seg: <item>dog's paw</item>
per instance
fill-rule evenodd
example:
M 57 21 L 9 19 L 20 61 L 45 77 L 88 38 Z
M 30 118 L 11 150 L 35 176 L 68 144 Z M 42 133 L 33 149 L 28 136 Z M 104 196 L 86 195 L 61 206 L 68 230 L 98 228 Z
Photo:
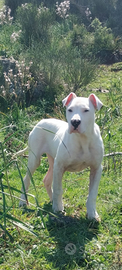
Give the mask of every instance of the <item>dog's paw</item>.
M 24 199 L 20 199 L 19 203 L 19 207 L 21 207 L 25 208 L 26 207 L 28 203 L 25 199 L 24 197 Z
M 27 206 L 27 204 L 25 203 L 21 203 L 20 201 L 19 206 L 19 208 L 26 208 Z
M 95 213 L 88 213 L 87 211 L 87 215 L 86 215 L 89 220 L 96 220 L 94 221 L 100 222 L 101 220 L 97 212 L 95 210 Z
M 59 212 L 63 212 L 64 210 L 63 204 L 62 203 L 58 204 L 57 204 L 53 202 L 52 208 L 54 212 L 54 213 Z

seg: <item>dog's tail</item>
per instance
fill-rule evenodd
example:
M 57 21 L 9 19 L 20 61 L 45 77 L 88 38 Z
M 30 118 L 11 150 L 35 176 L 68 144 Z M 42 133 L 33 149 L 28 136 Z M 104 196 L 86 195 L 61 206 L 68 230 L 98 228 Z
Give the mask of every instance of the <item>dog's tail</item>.
M 28 146 L 22 150 L 19 151 L 14 154 L 12 158 L 14 158 L 18 156 L 20 156 L 25 152 L 28 150 Z

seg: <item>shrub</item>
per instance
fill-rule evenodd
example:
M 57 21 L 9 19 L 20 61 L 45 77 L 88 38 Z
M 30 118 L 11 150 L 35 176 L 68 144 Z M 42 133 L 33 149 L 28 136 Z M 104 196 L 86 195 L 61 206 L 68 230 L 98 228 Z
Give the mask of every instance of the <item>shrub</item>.
M 14 100 L 20 108 L 25 108 L 25 105 L 34 104 L 35 102 L 33 93 L 36 93 L 36 99 L 44 99 L 49 101 L 51 105 L 53 104 L 56 96 L 59 96 L 64 86 L 69 90 L 73 89 L 75 91 L 79 88 L 88 84 L 93 77 L 95 69 L 95 63 L 93 55 L 93 50 L 97 56 L 99 44 L 101 40 L 101 35 L 104 39 L 104 30 L 102 35 L 102 31 L 104 29 L 98 22 L 96 23 L 97 27 L 93 29 L 95 22 L 92 24 L 93 32 L 88 32 L 84 25 L 79 25 L 74 17 L 68 16 L 67 12 L 69 11 L 69 1 L 66 1 L 62 4 L 56 5 L 56 10 L 57 14 L 60 18 L 60 23 L 55 20 L 56 12 L 55 15 L 50 9 L 43 6 L 44 5 L 38 6 L 31 3 L 22 4 L 17 10 L 16 17 L 7 34 L 6 29 L 2 27 L 2 33 L 4 33 L 4 42 L 6 49 L 6 55 L 8 56 L 13 55 L 15 59 L 20 60 L 17 62 L 21 63 L 20 67 L 16 64 L 15 72 L 10 70 L 8 73 L 4 73 L 5 79 L 5 89 L 1 89 L 1 95 L 11 104 Z M 98 45 L 94 36 L 97 35 L 97 30 L 100 36 Z M 33 62 L 29 70 L 29 64 L 24 64 L 29 62 Z M 67 3 L 67 8 L 66 13 L 64 10 Z M 23 63 L 21 59 L 26 59 Z M 31 76 L 29 77 L 30 72 L 31 72 Z M 7 28 L 8 30 L 8 25 L 6 24 Z
M 50 26 L 54 20 L 53 14 L 52 13 L 48 8 L 41 6 L 38 7 L 33 4 L 29 4 L 25 3 L 27 4 L 22 4 L 22 6 L 18 8 L 17 13 L 17 19 L 21 26 L 22 30 L 23 39 L 22 42 L 28 47 L 32 45 L 33 43 L 33 42 L 37 41 L 37 40 L 42 42 L 43 40 L 44 42 L 48 41 L 49 37 L 49 33 L 48 31 Z M 25 19 L 26 17 L 26 21 Z
M 54 6 L 55 2 L 54 4 L 54 0 L 43 0 L 45 1 L 39 0 L 5 0 L 5 5 L 6 5 L 10 7 L 12 16 L 15 16 L 16 14 L 16 12 L 17 8 L 23 4 L 27 3 L 31 3 L 35 5 L 36 6 L 38 6 L 43 3 L 46 5 L 44 6 L 50 7 Z
M 3 6 L 3 7 L 0 11 L 0 25 L 9 24 L 11 24 L 13 19 L 13 17 L 11 17 L 10 13 L 11 15 L 11 9 L 7 6 Z
M 39 0 L 5 0 L 5 4 L 11 9 L 11 12 L 12 16 L 15 16 L 17 8 L 23 4 L 28 3 L 33 3 L 35 5 L 39 4 L 38 5 L 43 1 Z
M 31 72 L 30 73 L 30 69 L 32 64 L 31 62 L 28 66 L 26 65 L 24 60 L 20 63 L 17 61 L 15 61 L 15 68 L 13 69 L 9 69 L 8 72 L 4 72 L 4 85 L 1 86 L 0 93 L 3 98 L 8 104 L 8 106 L 12 106 L 15 101 L 18 107 L 23 108 L 30 103 L 33 96 L 34 88 L 36 86 L 36 82 L 35 82 Z
M 87 57 L 85 57 L 77 47 L 75 47 L 69 46 L 66 51 L 65 59 L 64 74 L 63 72 L 64 77 L 64 81 L 68 84 L 70 88 L 73 87 L 73 91 L 75 91 L 79 88 L 83 86 L 86 86 L 93 78 L 93 77 L 95 70 L 95 61 L 93 60 L 88 60 Z
M 73 47 L 77 47 L 80 50 L 82 57 L 86 57 L 88 60 L 88 58 L 93 59 L 92 50 L 94 39 L 93 34 L 92 34 L 89 32 L 87 30 L 84 24 L 79 25 L 75 25 L 73 28 L 73 30 L 71 36 L 72 43 Z
M 99 58 L 102 63 L 111 63 L 112 61 L 113 55 L 116 49 L 116 44 L 115 39 L 110 28 L 104 27 L 103 27 L 101 22 L 100 22 L 97 18 L 92 21 L 91 26 L 93 33 L 94 37 L 93 50 L 93 55 L 94 53 L 96 57 Z

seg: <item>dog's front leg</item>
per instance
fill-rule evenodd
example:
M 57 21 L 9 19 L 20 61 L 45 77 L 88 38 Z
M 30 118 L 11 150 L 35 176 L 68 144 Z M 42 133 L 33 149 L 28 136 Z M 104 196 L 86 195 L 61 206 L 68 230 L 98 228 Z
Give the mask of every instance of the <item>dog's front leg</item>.
M 24 183 L 26 194 L 28 191 L 28 190 L 30 183 L 30 177 L 27 171 L 25 178 L 24 176 Z M 26 198 L 27 199 L 25 196 L 24 191 L 22 186 L 21 192 L 22 190 L 21 199 L 20 197 L 19 207 L 21 207 L 27 204 Z
M 56 159 L 54 162 L 53 175 L 53 205 L 52 207 L 54 212 L 63 211 L 64 207 L 63 209 L 62 196 L 63 191 L 62 188 L 62 180 L 63 172 L 64 172 L 62 167 L 60 162 L 59 164 Z
M 102 166 L 100 165 L 101 166 L 97 169 L 91 168 L 90 175 L 89 193 L 87 200 L 86 207 L 87 205 L 87 217 L 90 219 L 96 218 L 94 219 L 99 220 L 99 216 L 96 210 L 96 199 L 98 192 L 98 188 L 101 176 L 102 170 Z

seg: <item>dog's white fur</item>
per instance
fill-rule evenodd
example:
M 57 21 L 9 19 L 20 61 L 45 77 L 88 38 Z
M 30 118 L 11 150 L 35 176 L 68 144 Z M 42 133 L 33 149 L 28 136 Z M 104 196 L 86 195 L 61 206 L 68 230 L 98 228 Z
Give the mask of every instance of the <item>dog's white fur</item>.
M 101 177 L 102 168 L 101 164 L 103 156 L 103 144 L 99 129 L 99 128 L 95 122 L 95 110 L 101 108 L 103 104 L 93 93 L 88 98 L 78 97 L 73 93 L 71 93 L 62 101 L 64 106 L 66 106 L 66 114 L 67 122 L 54 119 L 46 119 L 42 120 L 34 127 L 29 136 L 28 149 L 29 149 L 28 168 L 24 181 L 25 189 L 27 192 L 30 184 L 30 173 L 33 174 L 36 169 L 40 164 L 41 157 L 43 153 L 47 153 L 49 164 L 49 169 L 43 181 L 50 199 L 53 203 L 53 209 L 55 212 L 63 210 L 62 197 L 62 177 L 64 172 L 67 171 L 73 172 L 82 170 L 90 166 L 90 176 L 89 193 L 86 204 L 87 208 L 87 214 L 88 218 L 100 219 L 96 210 L 96 199 L 98 191 L 99 182 Z M 21 194 L 20 205 L 21 206 L 26 203 L 24 194 Z M 52 189 L 52 181 L 53 183 L 53 192 Z M 21 154 L 23 150 L 18 153 Z

